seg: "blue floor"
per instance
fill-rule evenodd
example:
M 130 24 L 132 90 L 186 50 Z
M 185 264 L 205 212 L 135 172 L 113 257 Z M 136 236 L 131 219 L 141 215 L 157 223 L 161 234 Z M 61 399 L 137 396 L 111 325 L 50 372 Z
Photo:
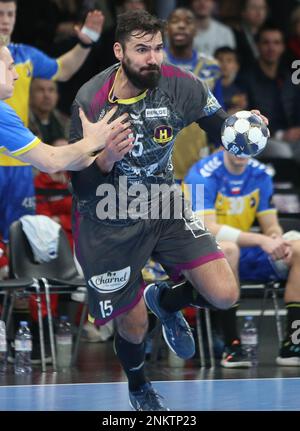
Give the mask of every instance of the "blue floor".
M 249 410 L 282 411 L 300 410 L 300 378 L 271 378 L 269 379 L 246 379 L 206 380 L 155 382 L 154 386 L 165 399 L 165 403 L 171 410 L 188 411 L 210 411 L 214 410 L 225 411 L 245 411 Z M 128 411 L 129 409 L 127 383 L 91 383 L 89 384 L 71 384 L 20 386 L 0 386 L 0 411 Z

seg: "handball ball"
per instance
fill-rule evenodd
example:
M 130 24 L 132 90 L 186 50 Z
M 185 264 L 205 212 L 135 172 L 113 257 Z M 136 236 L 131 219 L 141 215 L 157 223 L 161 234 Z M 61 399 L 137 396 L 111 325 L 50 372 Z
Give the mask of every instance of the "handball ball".
M 248 111 L 239 111 L 226 119 L 223 124 L 221 132 L 221 137 L 224 149 L 238 157 L 247 158 L 255 156 L 261 152 L 265 147 L 270 134 L 268 128 L 259 116 Z

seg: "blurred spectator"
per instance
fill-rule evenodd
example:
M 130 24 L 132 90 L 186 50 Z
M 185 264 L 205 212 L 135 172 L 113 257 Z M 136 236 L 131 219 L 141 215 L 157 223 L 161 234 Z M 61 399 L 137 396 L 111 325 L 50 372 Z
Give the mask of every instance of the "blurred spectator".
M 269 0 L 270 10 L 270 16 L 272 23 L 278 27 L 286 34 L 289 28 L 291 13 L 296 7 L 300 5 L 300 0 L 284 0 L 284 2 L 281 0 Z
M 22 43 L 32 45 L 49 53 L 49 47 L 52 46 L 55 35 L 56 28 L 59 20 L 59 11 L 57 6 L 53 0 L 18 0 L 18 4 L 15 29 L 14 30 L 12 40 L 16 43 Z
M 175 0 L 165 0 L 163 1 L 159 0 L 155 0 L 155 10 L 157 15 L 162 19 L 167 19 L 171 13 L 176 7 L 177 5 L 177 1 Z
M 268 8 L 266 0 L 243 0 L 241 6 L 241 23 L 239 29 L 235 33 L 237 45 L 237 52 L 238 52 L 242 68 L 251 66 L 256 63 L 259 54 L 258 51 L 255 38 L 259 30 L 264 24 L 266 20 L 268 12 Z
M 118 2 L 117 10 L 117 14 L 121 13 L 126 12 L 130 10 L 145 10 L 152 11 L 153 7 L 153 1 L 151 0 L 121 0 Z
M 52 145 L 57 140 L 63 140 L 62 145 L 67 143 L 68 132 L 66 128 L 65 121 L 56 109 L 55 110 L 58 100 L 57 84 L 53 81 L 42 79 L 34 79 L 31 84 L 30 99 L 30 122 L 29 127 L 45 142 Z
M 58 20 L 58 24 L 56 28 L 56 38 L 57 40 L 61 39 L 65 39 L 70 37 L 74 37 L 75 35 L 74 27 L 80 23 L 82 18 L 81 14 L 83 10 L 83 0 L 52 0 L 57 7 Z
M 239 86 L 236 82 L 236 78 L 240 67 L 238 58 L 236 50 L 228 47 L 224 47 L 216 50 L 215 56 L 219 63 L 221 70 L 221 81 L 224 104 L 225 110 L 231 115 L 238 111 L 246 109 L 248 104 L 246 95 Z
M 290 32 L 290 36 L 288 40 L 289 58 L 290 62 L 294 61 L 292 60 L 300 59 L 300 6 L 299 6 L 292 12 L 291 19 Z
M 124 4 L 123 5 L 124 11 L 133 10 L 146 10 L 146 4 L 144 0 L 124 0 Z
M 36 200 L 36 213 L 42 215 L 48 216 L 61 225 L 67 236 L 71 247 L 73 250 L 73 242 L 71 220 L 72 197 L 68 188 L 69 178 L 67 172 L 60 172 L 53 174 L 48 174 L 41 172 L 35 176 Z M 65 145 L 65 140 L 56 140 L 53 145 L 58 146 Z
M 229 27 L 212 18 L 213 13 L 215 6 L 215 0 L 190 0 L 190 5 L 196 16 L 197 32 L 194 41 L 194 47 L 199 51 L 208 55 L 213 55 L 216 50 L 217 49 L 222 46 L 228 46 L 234 48 L 236 44 L 233 32 Z
M 174 10 L 168 19 L 167 34 L 168 32 L 169 47 L 165 49 L 165 58 L 170 63 L 183 68 L 193 73 L 206 83 L 220 103 L 222 103 L 222 99 L 221 82 L 220 77 L 221 75 L 219 66 L 215 59 L 199 52 L 193 48 L 193 43 L 196 32 L 196 22 L 194 14 L 191 10 L 183 8 L 179 8 Z M 176 180 L 182 180 L 190 167 L 201 157 L 208 155 L 209 152 L 205 133 L 201 130 L 197 124 L 192 124 L 181 131 L 176 138 L 173 155 L 174 172 Z
M 220 20 L 227 25 L 234 28 L 235 27 L 239 24 L 240 20 L 240 6 L 243 0 L 221 0 L 218 5 L 218 19 Z
M 258 35 L 258 49 L 259 55 L 258 64 L 244 73 L 241 80 L 247 94 L 249 102 L 249 106 L 256 106 L 269 120 L 269 125 L 271 136 L 284 141 L 291 142 L 295 142 L 300 141 L 300 88 L 292 83 L 290 70 L 281 65 L 281 60 L 285 49 L 284 36 L 280 29 L 273 27 L 266 27 L 261 29 Z

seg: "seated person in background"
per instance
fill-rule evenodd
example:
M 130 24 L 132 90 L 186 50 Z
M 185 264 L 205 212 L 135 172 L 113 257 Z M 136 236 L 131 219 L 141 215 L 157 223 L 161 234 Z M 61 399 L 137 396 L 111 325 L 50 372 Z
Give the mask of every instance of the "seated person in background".
M 279 28 L 271 27 L 264 27 L 259 32 L 257 39 L 257 44 L 259 56 L 257 65 L 241 74 L 240 83 L 247 94 L 248 100 L 250 106 L 257 106 L 260 111 L 268 117 L 271 136 L 273 138 L 291 143 L 296 143 L 300 141 L 300 90 L 299 86 L 293 84 L 291 77 L 292 69 L 286 68 L 282 65 L 282 57 L 285 50 L 284 37 L 282 32 Z
M 67 143 L 68 130 L 65 123 L 65 119 L 62 118 L 56 108 L 59 96 L 58 93 L 56 81 L 36 78 L 32 80 L 30 91 L 30 119 L 29 128 L 33 131 L 45 142 L 51 145 L 57 140 L 65 140 L 61 145 L 66 145 Z
M 49 174 L 40 172 L 36 175 L 34 180 L 36 193 L 36 214 L 48 216 L 62 226 L 67 236 L 71 247 L 73 250 L 73 242 L 71 220 L 72 197 L 68 188 L 69 178 L 68 173 L 63 171 L 53 174 Z M 65 145 L 64 140 L 56 140 L 53 145 L 56 146 Z
M 240 24 L 235 32 L 235 36 L 237 44 L 236 48 L 241 64 L 241 68 L 246 70 L 250 67 L 256 64 L 259 55 L 256 43 L 256 38 L 259 31 L 265 23 L 268 15 L 268 6 L 266 0 L 240 0 Z
M 219 103 L 222 104 L 221 74 L 219 66 L 217 62 L 214 58 L 199 52 L 193 49 L 193 43 L 196 32 L 196 21 L 195 16 L 191 10 L 184 8 L 176 8 L 170 15 L 167 22 L 167 33 L 169 45 L 165 50 L 165 60 L 174 65 L 179 66 L 186 70 L 193 73 L 206 83 L 213 94 L 213 96 L 217 98 Z M 176 139 L 174 148 L 173 157 L 174 172 L 176 180 L 182 181 L 189 168 L 200 158 L 209 154 L 209 150 L 205 132 L 199 128 L 197 124 L 194 123 L 180 131 Z
M 288 55 L 290 62 L 300 59 L 300 6 L 299 4 L 293 11 L 291 15 L 290 24 L 290 29 L 291 27 L 290 34 L 287 44 L 288 46 Z
M 230 115 L 235 113 L 238 111 L 246 109 L 248 104 L 246 95 L 239 86 L 236 81 L 236 77 L 240 68 L 237 53 L 235 50 L 229 47 L 222 47 L 217 49 L 215 53 L 215 57 L 218 61 L 221 69 L 221 79 L 222 91 L 224 103 L 224 107 Z
M 58 99 L 57 85 L 54 81 L 42 79 L 34 79 L 31 84 L 30 95 L 30 128 L 45 142 L 56 147 L 68 144 L 67 139 L 67 131 L 63 122 L 59 114 L 56 110 Z M 48 174 L 40 171 L 35 178 L 36 198 L 37 202 L 36 213 L 48 216 L 52 218 L 62 226 L 68 237 L 71 246 L 73 249 L 73 242 L 71 230 L 71 210 L 72 200 L 70 192 L 68 192 L 68 183 L 69 181 L 67 173 L 62 171 L 54 174 Z M 57 194 L 57 190 L 61 190 L 61 194 Z
M 266 166 L 253 159 L 246 159 L 238 158 L 225 151 L 221 151 L 196 163 L 191 169 L 185 179 L 185 183 L 189 185 L 193 210 L 204 212 L 204 219 L 206 227 L 215 235 L 237 279 L 265 282 L 273 280 L 286 280 L 284 299 L 287 311 L 286 334 L 276 361 L 279 366 L 300 366 L 300 349 L 298 345 L 294 344 L 292 335 L 295 330 L 293 322 L 300 319 L 300 240 L 288 241 L 283 237 L 283 231 L 279 224 L 276 211 L 271 202 L 273 190 L 272 178 Z M 237 327 L 236 311 L 238 303 L 230 309 L 225 311 L 220 311 L 224 335 L 225 349 L 221 363 L 223 367 L 230 368 L 252 366 L 243 355 Z M 196 184 L 204 184 L 204 209 L 200 202 L 203 196 L 195 195 Z M 258 220 L 262 233 L 254 233 L 250 231 L 256 217 Z
M 217 2 L 214 0 L 189 0 L 189 5 L 195 14 L 196 18 L 197 33 L 194 42 L 194 47 L 199 51 L 212 56 L 216 49 L 225 45 L 235 48 L 236 44 L 234 34 L 231 28 L 218 21 L 213 18 L 213 14 Z

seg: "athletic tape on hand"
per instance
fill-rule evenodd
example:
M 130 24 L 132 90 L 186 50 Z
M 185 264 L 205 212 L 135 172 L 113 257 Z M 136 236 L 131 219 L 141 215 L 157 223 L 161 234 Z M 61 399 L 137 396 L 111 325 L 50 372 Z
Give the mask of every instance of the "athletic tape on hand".
M 81 30 L 81 32 L 88 36 L 93 42 L 97 42 L 98 41 L 100 37 L 100 33 L 85 26 L 83 26 Z

